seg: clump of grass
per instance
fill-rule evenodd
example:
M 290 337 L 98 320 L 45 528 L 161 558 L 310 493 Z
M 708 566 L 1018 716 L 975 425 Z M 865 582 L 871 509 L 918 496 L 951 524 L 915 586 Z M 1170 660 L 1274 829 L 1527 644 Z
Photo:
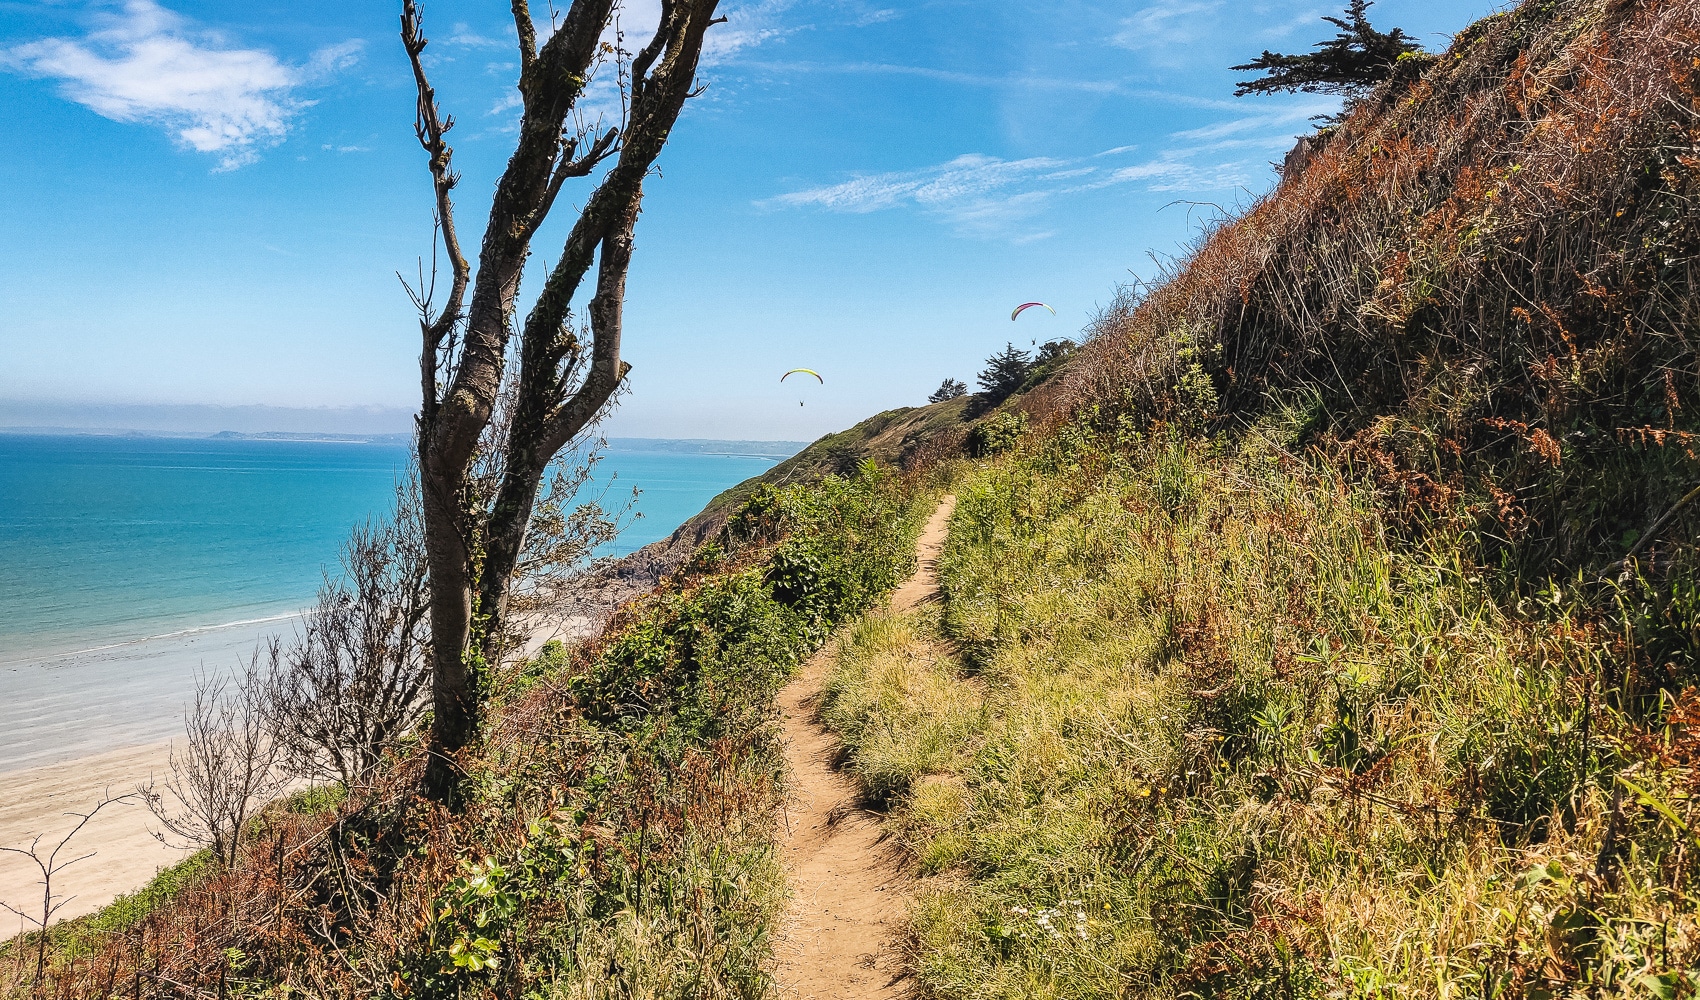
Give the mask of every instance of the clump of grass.
M 1498 600 L 1467 533 L 1433 531 L 1411 545 L 1385 529 L 1374 487 L 1291 458 L 1260 431 L 1235 444 L 1162 438 L 1129 445 L 1068 430 L 982 466 L 963 481 L 941 570 L 946 600 L 936 633 L 924 617 L 863 623 L 842 644 L 830 719 L 847 737 L 854 769 L 895 796 L 898 822 L 929 877 L 913 915 L 919 976 L 932 994 L 964 997 L 1525 995 L 1588 983 L 1610 990 L 1675 989 L 1700 958 L 1690 795 L 1700 787 L 1682 711 L 1643 721 L 1622 697 L 1626 635 L 1610 616 L 1551 590 L 1516 607 Z M 1700 693 L 1676 687 L 1659 696 L 1668 705 L 1700 705 Z M 942 639 L 960 647 L 960 664 L 939 660 Z
M 966 683 L 947 647 L 928 635 L 936 635 L 936 628 L 928 628 L 926 610 L 898 614 L 874 613 L 855 622 L 838 641 L 836 666 L 825 686 L 824 719 L 855 752 L 852 765 L 863 786 L 878 799 L 907 794 L 925 778 L 955 770 L 965 738 L 977 728 L 980 700 L 976 686 Z

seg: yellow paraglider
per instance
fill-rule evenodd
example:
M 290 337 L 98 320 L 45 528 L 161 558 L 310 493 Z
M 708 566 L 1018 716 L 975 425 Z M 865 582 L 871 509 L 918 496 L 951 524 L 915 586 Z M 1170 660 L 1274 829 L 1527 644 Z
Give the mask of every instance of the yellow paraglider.
M 820 384 L 824 385 L 824 380 L 819 373 L 811 369 L 805 368 L 797 368 L 786 372 L 781 377 L 782 384 L 791 374 L 805 374 L 815 377 Z M 803 406 L 804 402 L 799 399 L 799 406 Z

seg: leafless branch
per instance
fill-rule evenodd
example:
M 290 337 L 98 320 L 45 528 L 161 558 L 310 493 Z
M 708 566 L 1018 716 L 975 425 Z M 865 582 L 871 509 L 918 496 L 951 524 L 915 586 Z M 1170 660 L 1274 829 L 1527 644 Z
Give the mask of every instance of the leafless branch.
M 172 746 L 168 775 L 161 786 L 151 779 L 137 790 L 163 828 L 154 834 L 163 844 L 211 849 L 223 865 L 234 866 L 247 818 L 284 788 L 285 778 L 278 767 L 279 747 L 266 726 L 266 699 L 270 677 L 280 668 L 281 645 L 274 639 L 255 650 L 244 673 L 233 680 L 204 673 L 197 675 L 194 698 L 185 710 L 185 746 Z M 167 834 L 180 842 L 173 845 Z
M 60 855 L 77 835 L 105 808 L 116 803 L 130 803 L 135 797 L 133 793 L 113 796 L 108 789 L 87 812 L 65 812 L 66 816 L 78 820 L 44 855 L 41 844 L 46 834 L 37 834 L 28 848 L 0 847 L 0 853 L 17 855 L 27 859 L 37 867 L 40 875 L 38 882 L 42 888 L 42 898 L 39 916 L 0 899 L 0 907 L 18 916 L 39 929 L 35 982 L 39 985 L 43 980 L 48 939 L 47 931 L 57 913 L 76 897 L 56 895 L 53 888 L 55 878 L 72 865 L 94 856 L 93 851 L 67 860 L 60 860 Z
M 420 30 L 420 12 L 414 0 L 404 0 L 401 31 L 404 47 L 411 64 L 417 92 L 415 132 L 419 142 L 428 155 L 435 197 L 436 221 L 451 268 L 451 285 L 441 312 L 434 311 L 429 297 L 416 300 L 424 343 L 421 355 L 422 418 L 428 426 L 435 416 L 439 351 L 461 318 L 465 293 L 472 273 L 460 245 L 453 214 L 452 191 L 461 178 L 452 168 L 453 151 L 444 138 L 455 124 L 452 116 L 442 115 L 421 59 L 428 42 Z M 516 0 L 516 10 L 524 1 Z

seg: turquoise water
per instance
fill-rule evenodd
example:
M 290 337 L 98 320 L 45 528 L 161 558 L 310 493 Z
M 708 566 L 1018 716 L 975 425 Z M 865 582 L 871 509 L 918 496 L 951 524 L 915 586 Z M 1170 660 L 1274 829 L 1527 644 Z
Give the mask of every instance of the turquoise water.
M 0 771 L 169 735 L 196 669 L 228 669 L 264 635 L 291 630 L 353 523 L 384 512 L 409 456 L 404 446 L 269 441 L 0 435 Z M 597 473 L 613 498 L 639 487 L 637 514 L 610 549 L 618 555 L 665 536 L 719 492 L 772 466 L 772 459 L 609 450 Z

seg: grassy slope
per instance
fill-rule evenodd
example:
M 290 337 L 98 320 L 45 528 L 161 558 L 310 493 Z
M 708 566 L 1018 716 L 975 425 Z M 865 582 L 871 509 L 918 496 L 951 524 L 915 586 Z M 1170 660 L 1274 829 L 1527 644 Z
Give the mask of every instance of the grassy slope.
M 1236 450 L 1171 442 L 1123 448 L 1071 434 L 981 466 L 964 476 L 943 569 L 944 609 L 863 620 L 842 643 L 827 716 L 852 746 L 851 765 L 873 793 L 887 797 L 929 885 L 914 911 L 918 967 L 930 993 L 955 997 L 1528 995 L 1587 982 L 1610 995 L 1651 995 L 1700 962 L 1690 804 L 1700 743 L 1685 727 L 1700 700 L 1687 693 L 1676 725 L 1647 724 L 1609 706 L 1610 660 L 1622 637 L 1585 610 L 1501 607 L 1451 536 L 1435 535 L 1417 549 L 1389 543 L 1372 490 L 1293 460 L 1255 435 Z
M 1401 76 L 1357 105 L 1309 164 L 1243 213 L 1212 228 L 1170 276 L 1109 308 L 1067 373 L 1028 403 L 1040 413 L 1072 414 L 1098 407 L 1103 421 L 1164 422 L 1222 433 L 1274 405 L 1301 404 L 1308 412 L 1305 441 L 1374 476 L 1389 512 L 1410 528 L 1438 518 L 1475 527 L 1484 560 L 1532 577 L 1603 566 L 1692 486 L 1700 469 L 1700 362 L 1692 335 L 1700 309 L 1700 3 L 1690 0 L 1529 0 L 1461 31 L 1447 53 L 1401 63 Z
M 885 796 L 930 885 L 914 911 L 917 961 L 926 990 L 942 996 L 1692 996 L 1700 993 L 1700 839 L 1700 577 L 1694 506 L 1661 518 L 1700 476 L 1700 364 L 1689 337 L 1700 318 L 1700 75 L 1700 5 L 1690 0 L 1538 0 L 1475 24 L 1441 57 L 1415 60 L 1353 112 L 1304 171 L 1208 234 L 1166 280 L 1108 310 L 1064 375 L 1020 402 L 1042 425 L 1015 450 L 964 473 L 945 568 L 943 609 L 861 622 L 844 639 L 830 712 L 870 793 Z
M 965 396 L 953 401 L 884 411 L 842 431 L 826 435 L 760 476 L 747 480 L 719 494 L 674 534 L 676 538 L 700 539 L 717 530 L 722 522 L 764 484 L 780 486 L 814 481 L 828 474 L 851 474 L 863 461 L 871 459 L 886 466 L 904 468 L 929 464 L 960 447 L 974 398 Z

